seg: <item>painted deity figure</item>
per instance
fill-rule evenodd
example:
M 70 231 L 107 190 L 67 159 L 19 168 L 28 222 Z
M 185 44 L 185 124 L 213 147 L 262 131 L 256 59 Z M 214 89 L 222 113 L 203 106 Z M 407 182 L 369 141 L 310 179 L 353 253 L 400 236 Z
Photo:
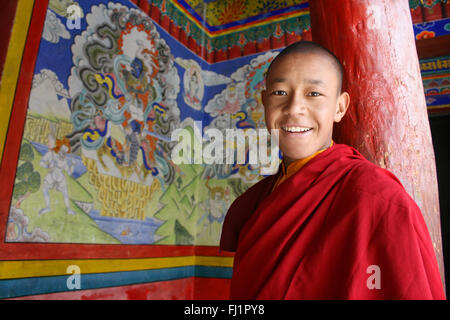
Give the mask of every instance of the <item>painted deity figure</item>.
M 63 194 L 65 206 L 66 206 L 67 213 L 72 215 L 77 214 L 71 209 L 68 194 L 67 182 L 64 173 L 65 170 L 70 176 L 74 170 L 74 164 L 67 158 L 67 154 L 70 153 L 70 144 L 67 138 L 62 140 L 56 140 L 55 146 L 53 148 L 49 148 L 48 152 L 43 156 L 40 162 L 40 165 L 48 170 L 48 172 L 44 179 L 43 186 L 43 191 L 46 207 L 39 211 L 39 215 L 45 214 L 51 211 L 50 204 L 50 197 L 49 190 L 55 189 Z M 53 138 L 49 138 L 50 142 Z
M 141 143 L 139 133 L 140 135 L 140 124 L 136 121 L 132 121 L 126 128 L 126 140 L 127 144 L 125 146 L 126 151 L 127 155 L 127 162 L 128 166 L 132 166 L 137 160 L 140 144 Z
M 199 84 L 199 76 L 197 72 L 197 70 L 193 69 L 189 82 L 186 96 L 190 101 L 190 102 L 195 104 L 199 104 L 200 102 L 198 97 L 200 89 Z
M 199 225 L 206 217 L 208 221 L 205 221 L 203 225 L 205 227 L 215 221 L 222 223 L 227 209 L 229 205 L 230 196 L 230 192 L 229 188 L 223 189 L 225 188 L 218 186 L 212 188 L 209 184 L 210 177 L 208 177 L 205 185 L 209 192 L 209 198 L 203 203 L 202 207 L 207 210 L 207 213 L 198 220 Z

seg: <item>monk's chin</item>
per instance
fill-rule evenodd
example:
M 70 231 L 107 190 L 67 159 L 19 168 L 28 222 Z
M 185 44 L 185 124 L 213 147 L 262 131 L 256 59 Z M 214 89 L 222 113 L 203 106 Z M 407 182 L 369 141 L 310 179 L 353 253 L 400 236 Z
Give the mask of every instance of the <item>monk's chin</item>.
M 283 158 L 288 160 L 292 162 L 298 160 L 307 158 L 311 156 L 321 150 L 322 150 L 322 148 L 318 148 L 311 146 L 303 146 L 299 144 L 296 149 L 292 148 L 283 148 L 281 145 L 280 148 L 281 152 L 282 150 Z

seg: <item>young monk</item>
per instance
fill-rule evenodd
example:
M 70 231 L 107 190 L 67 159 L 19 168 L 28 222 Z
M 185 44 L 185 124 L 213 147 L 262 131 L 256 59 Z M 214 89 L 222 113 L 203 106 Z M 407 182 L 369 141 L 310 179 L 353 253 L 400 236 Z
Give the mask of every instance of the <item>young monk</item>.
M 267 129 L 279 130 L 279 145 L 284 157 L 279 172 L 260 181 L 235 200 L 225 217 L 220 244 L 221 249 L 235 252 L 231 291 L 231 299 L 445 299 L 443 288 L 430 236 L 419 208 L 393 174 L 367 161 L 358 151 L 346 145 L 332 143 L 333 123 L 340 121 L 346 112 L 350 99 L 348 92 L 341 92 L 343 69 L 338 59 L 325 48 L 312 42 L 297 42 L 284 49 L 272 62 L 266 75 L 266 89 L 262 93 Z

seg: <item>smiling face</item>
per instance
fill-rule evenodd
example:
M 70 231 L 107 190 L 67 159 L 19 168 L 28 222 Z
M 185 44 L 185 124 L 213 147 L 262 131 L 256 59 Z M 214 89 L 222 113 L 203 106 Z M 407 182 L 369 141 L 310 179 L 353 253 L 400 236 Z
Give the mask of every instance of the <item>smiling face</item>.
M 262 93 L 262 100 L 264 105 L 266 126 L 268 130 L 279 129 L 279 146 L 282 152 L 286 166 L 298 159 L 303 159 L 321 150 L 330 146 L 332 138 L 333 123 L 341 120 L 344 115 L 349 103 L 349 95 L 345 92 L 339 94 L 340 86 L 337 70 L 331 59 L 323 54 L 308 52 L 301 53 L 293 52 L 282 57 L 274 62 L 271 67 L 266 79 L 266 89 Z

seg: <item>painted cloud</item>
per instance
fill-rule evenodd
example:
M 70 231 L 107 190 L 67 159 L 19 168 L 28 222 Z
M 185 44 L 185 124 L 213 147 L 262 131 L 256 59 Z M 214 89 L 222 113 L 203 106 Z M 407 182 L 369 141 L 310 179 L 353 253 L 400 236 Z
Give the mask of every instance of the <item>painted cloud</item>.
M 47 10 L 47 13 L 42 36 L 44 39 L 52 43 L 58 43 L 60 38 L 69 39 L 70 35 L 66 28 L 59 18 L 57 17 L 55 13 L 50 10 Z

